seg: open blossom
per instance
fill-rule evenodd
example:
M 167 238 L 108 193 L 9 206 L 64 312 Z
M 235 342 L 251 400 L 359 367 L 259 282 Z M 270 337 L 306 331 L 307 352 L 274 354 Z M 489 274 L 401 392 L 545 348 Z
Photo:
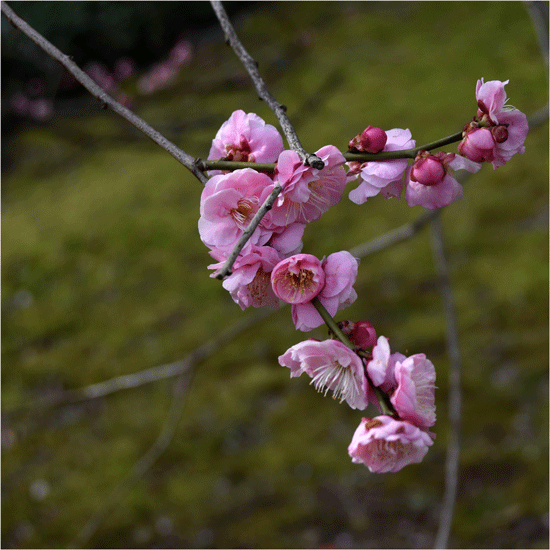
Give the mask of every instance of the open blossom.
M 248 307 L 261 307 L 266 306 L 275 308 L 279 307 L 279 300 L 273 291 L 271 284 L 271 273 L 273 269 L 282 259 L 278 252 L 274 248 L 267 246 L 258 247 L 252 244 L 247 254 L 240 254 L 233 266 L 231 275 L 224 280 L 222 284 L 225 289 L 229 291 L 234 301 L 244 310 Z M 216 264 L 211 264 L 208 268 L 218 270 L 223 266 L 226 256 L 214 251 L 210 254 L 221 261 Z M 215 278 L 217 270 L 210 276 Z
M 321 263 L 325 274 L 325 283 L 322 289 L 316 296 L 332 317 L 338 311 L 350 305 L 356 300 L 357 296 L 353 286 L 357 277 L 359 260 L 355 258 L 347 251 L 342 251 L 330 255 Z M 294 303 L 292 309 L 293 322 L 298 330 L 309 331 L 322 325 L 324 321 L 314 306 L 310 302 Z
M 385 161 L 349 162 L 350 170 L 348 174 L 348 182 L 356 178 L 358 173 L 361 182 L 358 187 L 350 192 L 349 197 L 351 201 L 357 204 L 363 204 L 369 198 L 381 193 L 387 198 L 392 197 L 400 197 L 402 189 L 403 179 L 408 163 L 408 159 L 394 159 Z M 382 151 L 393 151 L 410 149 L 414 147 L 416 142 L 412 138 L 411 131 L 397 128 L 386 132 L 387 140 Z
M 241 109 L 233 112 L 230 118 L 222 124 L 214 139 L 207 160 L 230 160 L 248 162 L 268 163 L 275 162 L 284 148 L 282 138 L 276 128 L 270 124 L 266 124 L 264 120 L 254 113 L 245 114 Z M 211 171 L 215 174 L 220 171 Z
M 396 420 L 386 414 L 373 418 L 363 418 L 353 437 L 348 449 L 348 453 L 352 458 L 352 462 L 365 464 L 371 472 L 376 473 L 396 472 L 409 464 L 421 462 L 433 441 L 428 433 L 407 421 Z
M 281 261 L 276 265 L 271 274 L 271 281 L 274 293 L 281 299 L 286 302 L 292 304 L 302 304 L 311 301 L 323 288 L 325 284 L 325 273 L 322 267 L 321 261 L 314 256 L 309 254 L 297 254 Z
M 401 362 L 397 362 L 395 366 L 395 378 L 397 387 L 391 398 L 391 402 L 401 419 L 406 420 L 421 428 L 427 428 L 434 425 L 436 420 L 435 407 L 435 381 L 436 375 L 434 365 L 428 360 L 424 354 L 417 354 L 407 358 Z
M 414 163 L 407 171 L 405 193 L 405 197 L 409 206 L 419 205 L 430 209 L 441 208 L 462 197 L 463 189 L 459 182 L 448 173 L 449 169 L 457 170 L 462 169 L 475 173 L 480 169 L 481 165 L 467 158 L 451 153 L 439 152 L 431 155 L 428 151 L 419 151 Z
M 215 176 L 208 180 L 201 195 L 200 216 L 198 224 L 200 237 L 204 244 L 212 249 L 222 252 L 230 252 L 250 222 L 273 188 L 274 184 L 268 176 L 248 168 L 225 174 Z M 272 235 L 273 231 L 266 229 L 261 222 L 252 235 L 245 248 L 253 244 L 260 246 L 266 243 Z
M 346 182 L 346 173 L 343 167 L 345 160 L 340 151 L 332 145 L 326 145 L 314 153 L 322 159 L 325 166 L 321 170 L 304 166 L 301 159 L 295 151 L 285 150 L 279 156 L 273 180 L 282 186 L 282 191 L 269 214 L 271 222 L 276 225 L 286 225 L 293 222 L 306 223 L 317 220 L 332 206 L 338 203 L 341 199 Z
M 312 378 L 311 382 L 318 391 L 324 391 L 325 395 L 330 389 L 333 393 L 333 397 L 341 402 L 345 400 L 351 408 L 363 410 L 367 407 L 369 400 L 368 391 L 372 392 L 367 382 L 362 361 L 355 353 L 339 341 L 331 339 L 323 341 L 317 341 L 311 339 L 292 346 L 284 355 L 279 357 L 279 363 L 283 366 L 289 367 L 291 371 L 291 377 L 299 376 L 304 372 Z
M 492 162 L 494 169 L 504 165 L 516 153 L 522 154 L 525 150 L 524 144 L 528 131 L 528 124 L 526 115 L 510 105 L 506 105 L 507 97 L 504 88 L 509 81 L 500 81 L 496 80 L 485 82 L 482 77 L 476 84 L 476 98 L 478 106 L 477 114 L 473 121 L 465 126 L 463 133 L 463 139 L 458 147 L 459 152 L 470 159 L 477 162 Z
M 372 358 L 367 364 L 367 372 L 373 384 L 378 387 L 388 395 L 400 419 L 409 421 L 415 425 L 424 428 L 432 426 L 435 422 L 435 382 L 436 374 L 434 365 L 428 360 L 424 354 L 418 354 L 408 357 L 398 353 L 391 354 L 388 339 L 381 335 L 372 351 Z

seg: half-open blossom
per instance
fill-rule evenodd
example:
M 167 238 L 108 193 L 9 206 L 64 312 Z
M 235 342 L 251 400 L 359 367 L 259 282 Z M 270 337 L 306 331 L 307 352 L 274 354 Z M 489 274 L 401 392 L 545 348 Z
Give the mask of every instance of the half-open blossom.
M 403 177 L 408 163 L 408 159 L 395 159 L 383 161 L 370 161 L 362 163 L 354 162 L 349 162 L 348 182 L 358 174 L 361 181 L 358 187 L 350 192 L 349 197 L 351 201 L 357 204 L 363 204 L 369 198 L 381 193 L 387 198 L 392 197 L 400 197 L 402 189 Z M 411 132 L 407 129 L 393 129 L 386 132 L 387 141 L 382 151 L 393 151 L 410 149 L 414 147 L 416 142 L 412 139 Z
M 326 145 L 314 153 L 324 162 L 324 168 L 320 170 L 304 166 L 301 159 L 295 151 L 283 151 L 279 156 L 274 177 L 274 181 L 280 184 L 283 189 L 269 214 L 271 222 L 276 225 L 286 225 L 293 222 L 306 223 L 317 220 L 332 206 L 338 203 L 341 199 L 346 182 L 346 173 L 343 167 L 345 160 L 340 151 L 332 145 Z
M 264 120 L 254 113 L 246 114 L 242 109 L 233 112 L 229 119 L 223 123 L 213 140 L 208 160 L 230 160 L 247 162 L 270 163 L 275 162 L 283 149 L 282 137 L 274 126 L 266 124 Z M 219 173 L 219 171 L 212 171 L 212 173 Z
M 465 126 L 463 133 L 463 138 L 458 147 L 459 153 L 465 157 L 475 162 L 490 162 L 494 160 L 494 155 L 495 141 L 492 133 L 489 128 L 481 128 L 476 122 L 472 122 Z
M 492 162 L 494 169 L 505 164 L 516 153 L 522 154 L 525 150 L 524 144 L 528 131 L 527 115 L 507 104 L 507 97 L 504 88 L 509 81 L 500 81 L 496 80 L 485 82 L 482 77 L 476 84 L 476 97 L 478 108 L 476 118 L 464 128 L 462 141 L 459 145 L 459 152 L 474 161 L 482 156 L 485 161 Z M 490 142 L 490 136 L 493 140 L 493 149 L 491 154 L 487 152 Z
M 346 251 L 342 251 L 330 255 L 321 263 L 325 274 L 325 282 L 324 286 L 317 296 L 319 300 L 331 316 L 335 315 L 338 311 L 350 305 L 356 300 L 357 296 L 353 286 L 357 277 L 359 260 Z M 307 331 L 322 325 L 324 321 L 314 306 L 310 302 L 294 303 L 292 309 L 293 322 L 298 330 Z
M 259 247 L 252 245 L 246 254 L 240 254 L 233 266 L 231 275 L 225 279 L 222 284 L 225 289 L 229 291 L 234 301 L 244 310 L 248 307 L 261 307 L 266 306 L 275 308 L 279 307 L 279 300 L 273 291 L 271 283 L 271 273 L 273 269 L 282 259 L 278 252 L 273 247 L 265 246 Z M 209 265 L 209 269 L 219 270 L 224 264 L 226 257 L 218 252 L 214 251 L 210 254 L 221 262 Z M 215 278 L 217 270 L 210 276 Z
M 430 209 L 441 208 L 462 197 L 463 190 L 459 182 L 448 173 L 449 169 L 457 170 L 462 169 L 475 173 L 480 169 L 481 165 L 466 158 L 452 153 L 439 152 L 433 155 L 426 151 L 420 151 L 411 167 L 407 170 L 406 177 L 405 197 L 409 206 L 420 205 Z
M 397 386 L 395 375 L 395 366 L 397 362 L 406 359 L 404 355 L 398 352 L 392 354 L 390 348 L 388 339 L 384 336 L 380 336 L 372 350 L 372 358 L 367 364 L 367 372 L 374 385 L 378 387 L 387 394 L 391 395 Z
M 363 410 L 367 407 L 369 399 L 367 394 L 369 387 L 364 371 L 364 366 L 360 358 L 351 350 L 339 341 L 331 339 L 323 341 L 310 340 L 294 345 L 283 355 L 279 357 L 279 364 L 291 368 L 291 377 L 299 376 L 304 372 L 312 378 L 311 382 L 318 391 L 324 391 L 325 395 L 330 389 L 333 393 L 333 397 L 341 402 L 345 400 L 351 408 Z
M 351 443 L 348 448 L 348 452 L 354 463 L 363 463 L 374 473 L 396 472 L 409 464 L 421 462 L 433 441 L 428 433 L 406 421 L 396 420 L 386 414 L 373 418 L 363 418 L 352 439 Z
M 285 302 L 293 304 L 302 304 L 311 301 L 323 288 L 325 284 L 325 273 L 322 266 L 321 261 L 314 256 L 309 254 L 297 254 L 281 261 L 276 265 L 271 274 L 271 281 L 274 293 Z
M 394 372 L 397 387 L 391 398 L 391 402 L 398 414 L 400 419 L 407 420 L 420 428 L 427 428 L 434 425 L 436 418 L 435 409 L 435 383 L 436 373 L 433 363 L 426 358 L 425 354 L 416 354 L 396 363 Z
M 213 249 L 223 252 L 230 252 L 258 210 L 272 190 L 274 185 L 271 179 L 267 175 L 248 168 L 224 174 L 215 176 L 208 180 L 201 195 L 200 214 L 198 225 L 200 237 L 204 244 Z M 260 246 L 266 243 L 272 235 L 272 231 L 267 229 L 261 223 L 256 229 L 245 247 L 253 244 Z

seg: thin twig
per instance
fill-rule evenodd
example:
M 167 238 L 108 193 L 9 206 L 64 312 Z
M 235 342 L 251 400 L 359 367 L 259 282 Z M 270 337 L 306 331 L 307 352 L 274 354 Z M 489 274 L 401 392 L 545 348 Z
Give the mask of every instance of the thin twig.
M 532 22 L 537 38 L 541 52 L 547 65 L 549 60 L 549 9 L 548 2 L 538 1 L 525 1 L 524 4 L 531 18 Z
M 277 117 L 291 149 L 297 152 L 305 165 L 320 169 L 324 168 L 324 163 L 319 157 L 304 150 L 292 125 L 286 114 L 286 107 L 279 103 L 275 99 L 269 91 L 265 82 L 258 71 L 258 64 L 250 55 L 240 41 L 233 26 L 232 25 L 227 14 L 220 1 L 211 0 L 211 4 L 224 32 L 226 40 L 244 65 L 252 80 L 260 98 L 265 101 Z
M 184 408 L 185 398 L 190 386 L 193 369 L 182 375 L 175 380 L 173 388 L 173 399 L 167 419 L 161 432 L 157 439 L 144 455 L 135 463 L 133 468 L 128 474 L 115 488 L 110 494 L 102 506 L 87 522 L 67 548 L 79 548 L 86 544 L 95 533 L 102 522 L 113 508 L 118 504 L 137 481 L 144 476 L 170 444 L 181 419 Z
M 101 102 L 102 107 L 108 107 L 121 116 L 160 146 L 194 174 L 203 184 L 209 179 L 197 166 L 194 158 L 189 155 L 175 145 L 130 110 L 112 98 L 83 71 L 74 62 L 70 56 L 64 54 L 21 18 L 17 16 L 11 8 L 2 0 L 1 5 L 1 11 L 11 24 L 22 32 L 50 56 L 64 67 L 95 97 Z
M 6 418 L 15 417 L 22 413 L 34 410 L 40 410 L 42 414 L 48 408 L 76 403 L 106 396 L 113 393 L 123 390 L 136 388 L 153 382 L 183 374 L 200 362 L 216 353 L 226 344 L 271 314 L 273 310 L 264 307 L 248 315 L 238 322 L 233 324 L 214 338 L 197 347 L 182 359 L 174 362 L 153 367 L 127 375 L 120 376 L 101 382 L 89 385 L 82 388 L 66 391 L 57 396 L 33 401 L 25 405 L 2 413 Z
M 447 333 L 447 348 L 450 361 L 449 384 L 449 417 L 450 429 L 445 468 L 445 491 L 441 510 L 439 527 L 433 548 L 447 548 L 456 499 L 460 450 L 461 410 L 462 399 L 461 390 L 461 378 L 462 364 L 460 352 L 456 312 L 454 302 L 453 291 L 450 280 L 448 267 L 444 251 L 444 243 L 440 216 L 436 216 L 432 221 L 432 247 L 440 284 L 446 321 Z
M 211 4 L 224 32 L 226 40 L 233 49 L 247 70 L 261 99 L 265 101 L 277 117 L 291 149 L 298 153 L 304 164 L 320 170 L 324 167 L 324 162 L 318 156 L 308 153 L 304 150 L 292 125 L 286 114 L 286 107 L 277 102 L 269 91 L 265 82 L 259 73 L 256 61 L 251 57 L 240 41 L 221 2 L 211 0 Z M 272 207 L 282 189 L 280 185 L 277 185 L 253 218 L 217 275 L 217 279 L 223 279 L 231 274 L 231 269 L 239 254 L 254 232 L 263 217 Z
M 221 280 L 230 275 L 231 273 L 231 269 L 241 251 L 252 235 L 264 216 L 272 207 L 282 189 L 281 185 L 277 183 L 270 194 L 262 205 L 258 210 L 249 224 L 241 236 L 217 275 L 216 278 Z

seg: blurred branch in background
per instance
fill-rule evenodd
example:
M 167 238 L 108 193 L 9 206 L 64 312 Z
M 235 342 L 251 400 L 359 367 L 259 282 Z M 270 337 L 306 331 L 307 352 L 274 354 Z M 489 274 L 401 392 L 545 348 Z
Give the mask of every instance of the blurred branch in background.
M 195 159 L 176 146 L 134 113 L 115 100 L 98 85 L 83 71 L 74 62 L 71 57 L 63 53 L 17 15 L 6 3 L 1 2 L 1 11 L 11 24 L 20 30 L 49 55 L 57 61 L 64 67 L 95 97 L 102 103 L 102 108 L 108 107 L 121 116 L 146 135 L 175 158 L 179 162 L 187 168 L 204 184 L 208 179 L 203 172 L 198 169 L 195 163 Z

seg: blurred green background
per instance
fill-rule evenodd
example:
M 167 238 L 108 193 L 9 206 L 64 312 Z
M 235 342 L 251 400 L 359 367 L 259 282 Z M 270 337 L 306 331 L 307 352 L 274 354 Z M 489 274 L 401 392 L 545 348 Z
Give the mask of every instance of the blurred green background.
M 173 378 L 88 401 L 47 408 L 36 405 L 42 398 L 177 360 L 253 312 L 242 312 L 205 267 L 212 261 L 197 234 L 201 184 L 166 153 L 113 113 L 100 110 L 96 101 L 80 95 L 55 99 L 53 117 L 41 123 L 10 118 L 4 127 L 2 197 L 2 547 L 66 548 L 156 440 L 170 412 Z M 438 370 L 436 441 L 423 462 L 395 474 L 375 475 L 350 460 L 346 449 L 363 414 L 316 393 L 304 378 L 289 380 L 289 370 L 279 366 L 276 358 L 305 337 L 326 338 L 322 328 L 305 335 L 294 330 L 289 309 L 281 308 L 198 365 L 185 400 L 182 419 L 167 450 L 100 523 L 87 545 L 94 547 L 206 547 L 387 548 L 432 547 L 444 488 L 444 464 L 448 434 L 447 397 L 449 361 L 445 349 L 445 323 L 428 227 L 415 238 L 362 260 L 356 287 L 359 299 L 336 318 L 367 319 L 403 354 L 426 353 Z M 465 185 L 465 197 L 444 210 L 442 218 L 457 309 L 463 364 L 463 435 L 459 487 L 450 547 L 477 548 L 548 548 L 548 126 L 546 122 L 527 136 L 526 151 L 496 171 L 487 165 Z M 530 116 L 548 102 L 548 74 L 528 12 L 521 2 L 282 2 L 245 5 L 234 20 L 242 42 L 256 60 L 274 96 L 285 105 L 305 148 L 312 151 L 330 143 L 345 151 L 349 139 L 371 124 L 384 128 L 409 127 L 418 145 L 459 131 L 476 113 L 475 86 L 478 78 L 506 80 L 509 102 Z M 136 92 L 137 75 L 121 85 L 138 114 L 191 155 L 206 157 L 217 129 L 237 108 L 256 113 L 275 126 L 275 117 L 257 97 L 244 71 L 215 25 L 189 30 L 195 53 L 170 86 L 146 97 Z M 343 201 L 305 231 L 304 251 L 320 256 L 351 248 L 418 217 L 424 209 L 376 196 L 361 207 L 349 202 L 346 191 Z M 70 29 L 72 3 L 59 3 L 60 20 Z M 177 3 L 185 18 L 186 3 Z M 73 53 L 68 39 L 63 51 Z

